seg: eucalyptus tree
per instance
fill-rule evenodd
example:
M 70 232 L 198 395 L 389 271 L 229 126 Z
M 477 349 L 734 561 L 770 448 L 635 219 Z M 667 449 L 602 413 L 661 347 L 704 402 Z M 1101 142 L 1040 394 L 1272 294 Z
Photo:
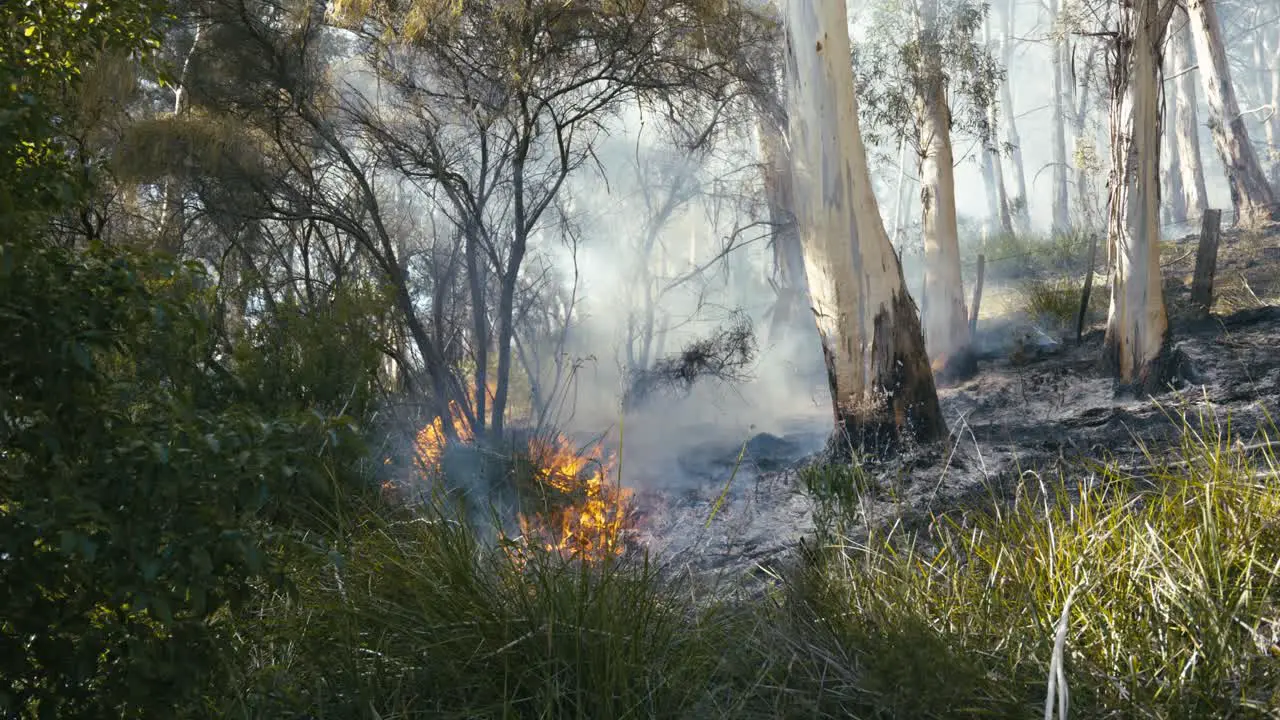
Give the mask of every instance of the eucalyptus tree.
M 1103 360 L 1123 384 L 1143 393 L 1162 389 L 1174 370 L 1159 258 L 1160 227 L 1160 111 L 1159 92 L 1165 35 L 1178 0 L 1136 0 L 1119 3 L 1114 9 L 1114 25 L 1106 31 L 1111 39 L 1109 54 L 1111 169 L 1108 215 L 1108 245 L 1112 276 L 1110 303 Z
M 914 303 L 905 288 L 901 267 L 883 224 L 872 187 L 859 118 L 846 11 L 843 0 L 786 0 L 782 7 L 787 43 L 787 114 L 798 225 L 801 235 L 809 296 L 829 376 L 837 434 L 856 446 L 872 451 L 913 437 L 927 443 L 947 434 Z
M 1214 0 L 1187 0 L 1187 11 L 1199 66 L 1199 72 L 1209 111 L 1208 120 L 1216 148 L 1225 168 L 1237 219 L 1248 223 L 1280 216 L 1275 196 L 1268 182 L 1255 148 L 1250 140 L 1245 118 L 1240 109 L 1228 62 L 1217 5 Z
M 948 378 L 965 377 L 975 370 L 961 275 L 955 197 L 953 131 L 970 135 L 989 145 L 995 133 L 990 112 L 1003 73 L 977 34 L 986 19 L 987 4 L 966 2 L 947 5 L 945 14 L 936 0 L 921 0 L 904 5 L 893 1 L 878 6 L 872 14 L 866 42 L 855 53 L 861 114 L 874 141 L 906 141 L 916 152 L 920 177 L 925 259 L 925 288 L 921 303 L 925 339 L 935 368 Z
M 1185 8 L 1179 7 L 1174 12 L 1169 30 L 1169 44 L 1171 56 L 1170 79 L 1173 85 L 1174 107 L 1173 130 L 1177 155 L 1177 169 L 1180 175 L 1178 187 L 1182 193 L 1183 219 L 1200 216 L 1207 207 L 1207 192 L 1199 137 L 1198 104 L 1196 85 L 1196 71 L 1189 18 Z

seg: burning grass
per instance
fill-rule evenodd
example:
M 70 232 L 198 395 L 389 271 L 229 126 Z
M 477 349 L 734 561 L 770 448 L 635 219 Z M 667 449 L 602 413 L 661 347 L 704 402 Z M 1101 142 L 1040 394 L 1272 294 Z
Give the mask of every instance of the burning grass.
M 532 436 L 510 456 L 511 463 L 498 463 L 503 470 L 498 481 L 512 490 L 520 503 L 515 518 L 521 534 L 517 537 L 502 537 L 503 545 L 522 558 L 530 545 L 578 559 L 595 560 L 623 555 L 625 535 L 634 512 L 632 490 L 610 480 L 617 461 L 605 452 L 602 439 L 582 448 L 575 447 L 564 434 L 553 431 Z M 470 445 L 474 439 L 458 406 L 451 403 L 451 429 L 440 417 L 420 430 L 415 440 L 415 463 L 418 472 L 430 481 L 445 473 L 444 459 L 450 444 Z

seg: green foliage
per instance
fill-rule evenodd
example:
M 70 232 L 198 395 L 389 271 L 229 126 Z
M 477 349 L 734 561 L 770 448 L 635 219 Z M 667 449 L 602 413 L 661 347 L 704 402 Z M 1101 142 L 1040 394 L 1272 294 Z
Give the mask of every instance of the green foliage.
M 1049 279 L 1033 279 L 1026 282 L 1021 289 L 1024 301 L 1023 309 L 1033 321 L 1047 324 L 1050 328 L 1060 330 L 1074 327 L 1078 315 L 1083 284 L 1080 280 L 1067 276 L 1060 276 Z M 1096 310 L 1100 299 L 1105 303 L 1105 288 L 1095 288 L 1091 291 L 1090 304 L 1091 308 Z
M 334 297 L 307 304 L 294 298 L 279 302 L 237 341 L 232 357 L 241 383 L 239 397 L 262 411 L 275 413 L 314 410 L 327 414 L 342 414 L 362 420 L 371 416 L 379 390 L 378 375 L 383 354 L 376 342 L 392 304 L 381 289 L 351 286 L 340 289 Z
M 71 0 L 25 0 L 0 3 L 0 233 L 12 233 L 41 214 L 62 209 L 86 191 L 84 170 L 92 166 L 93 158 L 75 158 L 66 149 L 65 134 L 75 124 L 76 104 L 73 100 L 81 73 L 103 53 L 122 53 L 148 57 L 159 45 L 160 32 L 168 3 L 163 0 L 128 0 L 121 2 L 75 2 Z
M 986 278 L 1012 278 L 1041 277 L 1069 272 L 1082 275 L 1088 258 L 1089 235 L 1085 230 L 1050 234 L 1046 236 L 1031 234 L 994 234 L 980 240 L 975 237 L 962 238 L 961 245 L 962 261 L 967 268 L 974 264 L 979 253 L 986 255 Z M 1100 241 L 1099 254 L 1105 252 Z
M 858 519 L 863 498 L 875 490 L 873 482 L 857 463 L 815 464 L 803 467 L 798 474 L 800 485 L 815 503 L 815 522 L 820 542 L 828 541 L 833 533 L 838 534 L 848 531 L 850 522 Z
M 917 94 L 923 83 L 923 62 L 934 46 L 941 55 L 941 64 L 949 83 L 953 133 L 971 136 L 985 142 L 993 142 L 996 130 L 989 122 L 988 108 L 994 105 L 1005 71 L 983 43 L 976 38 L 990 8 L 987 3 L 970 0 L 941 4 L 935 45 L 921 45 L 913 4 L 895 0 L 885 0 L 872 6 L 865 41 L 853 45 L 853 62 L 858 93 L 861 127 L 869 146 L 888 146 L 903 137 L 914 146 L 919 136 Z
M 0 331 L 8 340 L 0 369 L 0 600 L 0 711 L 59 716 L 147 717 L 200 695 L 223 666 L 220 616 L 250 600 L 258 582 L 285 587 L 270 554 L 286 519 L 328 490 L 332 474 L 360 454 L 350 425 L 310 413 L 263 415 L 225 400 L 238 383 L 214 352 L 202 274 L 169 261 L 99 249 L 81 255 L 26 242 L 0 245 Z

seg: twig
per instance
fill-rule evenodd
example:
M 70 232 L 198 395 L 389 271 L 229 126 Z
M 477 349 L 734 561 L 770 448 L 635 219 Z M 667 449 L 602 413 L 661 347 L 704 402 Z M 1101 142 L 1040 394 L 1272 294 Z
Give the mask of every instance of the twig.
M 1263 302 L 1251 288 L 1245 276 L 1242 272 L 1237 272 L 1242 282 L 1245 289 L 1258 304 L 1264 306 L 1268 303 Z
M 726 499 L 730 486 L 740 467 L 749 440 L 743 443 L 732 471 L 715 503 L 707 520 L 704 526 L 704 530 L 709 528 L 711 523 Z

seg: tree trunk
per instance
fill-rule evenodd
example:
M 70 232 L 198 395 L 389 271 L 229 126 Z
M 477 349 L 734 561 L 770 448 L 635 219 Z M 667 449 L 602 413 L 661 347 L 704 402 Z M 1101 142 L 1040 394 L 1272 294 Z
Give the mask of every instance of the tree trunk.
M 1225 167 L 1238 222 L 1249 224 L 1270 218 L 1276 214 L 1275 199 L 1250 140 L 1244 118 L 1241 113 L 1232 83 L 1219 20 L 1214 0 L 1188 0 L 1187 5 L 1191 20 L 1192 35 L 1200 65 L 1199 70 L 1209 109 L 1209 123 L 1216 147 Z
M 1065 59 L 1066 40 L 1056 29 L 1060 17 L 1058 0 L 1050 0 L 1050 13 L 1056 28 L 1051 40 L 1052 66 L 1052 112 L 1051 133 L 1052 155 L 1052 232 L 1062 234 L 1070 231 L 1070 213 L 1066 143 L 1066 116 L 1063 80 L 1067 69 Z
M 1009 202 L 1014 218 L 1017 231 L 1024 234 L 1029 232 L 1030 226 L 1029 206 L 1024 167 L 1011 90 L 1011 83 L 1007 81 L 1001 83 L 1001 94 L 1000 103 L 1004 113 L 1003 119 L 1006 139 L 1011 148 L 1010 167 L 1013 192 Z M 1009 67 L 1012 59 L 1013 40 L 1014 36 L 1015 0 L 1008 0 L 1006 6 L 1004 36 L 1001 45 L 1003 67 Z
M 924 346 L 915 304 L 905 289 L 902 270 L 879 215 L 859 127 L 844 0 L 788 0 L 783 6 L 788 44 L 788 118 L 794 168 L 795 198 L 811 302 L 829 375 L 837 437 L 868 451 L 890 447 L 910 437 L 925 443 L 945 437 L 946 430 Z
M 1003 169 L 996 132 L 999 125 L 998 104 L 993 97 L 986 109 L 986 129 L 990 136 L 984 139 L 985 148 L 983 158 L 982 170 L 987 192 L 989 225 L 998 225 L 1000 233 L 1007 236 L 1013 234 L 1013 228 L 1003 175 Z M 992 48 L 991 22 L 989 15 L 983 23 L 984 43 L 987 48 Z
M 946 82 L 941 65 L 941 50 L 938 35 L 938 0 L 922 0 L 920 7 L 920 45 L 924 61 L 916 99 L 919 135 L 922 220 L 925 255 L 925 282 L 921 305 L 925 341 L 932 367 L 941 378 L 956 379 L 971 376 L 977 367 L 971 350 L 961 276 L 956 215 L 953 154 L 950 136 L 950 113 L 947 103 Z
M 186 221 L 183 195 L 185 184 L 183 177 L 171 177 L 164 183 L 163 196 L 163 205 L 159 235 L 161 250 L 176 255 L 181 252 Z M 174 87 L 174 118 L 181 118 L 188 114 L 190 104 L 188 97 L 187 81 L 191 62 L 197 50 L 205 29 L 205 23 L 201 22 L 196 26 L 192 43 L 184 59 L 177 83 Z
M 1111 80 L 1111 181 L 1108 244 L 1113 270 L 1112 290 L 1104 348 L 1104 362 L 1124 385 L 1146 395 L 1161 389 L 1170 377 L 1168 320 L 1162 294 L 1162 278 L 1159 262 L 1159 112 L 1158 99 L 1161 46 L 1168 16 L 1159 11 L 1158 0 L 1136 0 L 1120 10 L 1120 26 L 1116 41 L 1120 49 Z
M 486 273 L 480 262 L 480 245 L 478 221 L 463 220 L 470 226 L 464 229 L 464 256 L 471 304 L 474 357 L 476 367 L 474 376 L 473 399 L 475 423 L 472 428 L 473 436 L 479 438 L 484 436 L 486 428 L 488 388 L 488 365 L 491 340 L 487 317 L 486 284 Z
M 1271 115 L 1266 126 L 1266 135 L 1268 150 L 1269 175 L 1272 186 L 1273 194 L 1280 195 L 1280 29 L 1277 29 L 1271 49 L 1271 90 L 1270 109 Z
M 1167 213 L 1167 223 L 1180 225 L 1186 223 L 1188 219 L 1185 194 L 1182 184 L 1182 173 L 1180 156 L 1174 123 L 1170 121 L 1167 105 L 1161 135 L 1164 160 L 1161 167 L 1162 185 L 1165 201 L 1162 205 L 1162 212 Z
M 1179 165 L 1186 212 L 1191 217 L 1199 217 L 1207 207 L 1207 196 L 1199 138 L 1197 98 L 1195 75 L 1198 70 L 1193 70 L 1191 31 L 1186 10 L 1180 7 L 1174 13 L 1170 29 L 1170 46 L 1173 58 L 1175 108 L 1174 131 L 1178 147 Z

